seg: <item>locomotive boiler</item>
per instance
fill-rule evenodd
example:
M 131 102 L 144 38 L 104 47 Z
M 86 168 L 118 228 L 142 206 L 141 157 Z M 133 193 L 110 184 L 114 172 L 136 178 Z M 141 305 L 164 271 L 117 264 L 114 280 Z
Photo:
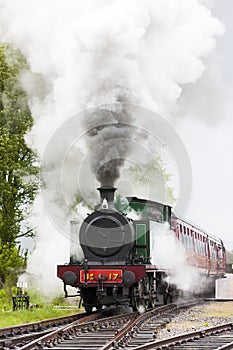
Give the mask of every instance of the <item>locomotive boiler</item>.
M 137 311 L 142 305 L 145 310 L 158 304 L 165 304 L 179 293 L 176 285 L 168 283 L 169 268 L 165 265 L 157 264 L 156 259 L 156 235 L 161 234 L 161 227 L 169 226 L 169 234 L 174 236 L 177 242 L 184 247 L 188 265 L 193 267 L 203 276 L 210 279 L 213 287 L 215 279 L 224 276 L 226 257 L 223 241 L 210 235 L 191 224 L 176 217 L 169 205 L 137 198 L 138 197 L 127 197 L 127 204 L 121 205 L 114 205 L 114 195 L 116 188 L 109 186 L 98 187 L 100 194 L 100 203 L 91 214 L 84 219 L 79 231 L 79 241 L 85 258 L 81 262 L 71 258 L 70 263 L 65 265 L 58 265 L 57 274 L 64 284 L 65 296 L 69 296 L 67 290 L 67 285 L 77 288 L 83 305 L 87 312 L 91 312 L 95 308 L 100 311 L 103 306 L 127 304 Z M 137 214 L 137 220 L 130 219 L 127 214 L 130 210 Z M 162 248 L 166 250 L 166 245 Z

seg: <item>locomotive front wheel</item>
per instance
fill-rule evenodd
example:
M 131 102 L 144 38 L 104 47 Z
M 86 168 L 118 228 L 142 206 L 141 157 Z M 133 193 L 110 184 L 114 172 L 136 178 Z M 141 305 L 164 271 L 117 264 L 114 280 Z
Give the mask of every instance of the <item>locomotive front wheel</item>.
M 157 305 L 157 301 L 156 298 L 155 298 L 151 296 L 150 299 L 150 303 L 149 303 L 151 308 L 153 308 Z
M 85 305 L 84 307 L 86 312 L 89 314 L 93 312 L 92 311 L 93 307 L 90 305 Z
M 142 300 L 144 301 L 143 305 L 145 308 L 145 310 L 148 310 L 150 307 L 150 300 L 148 296 L 147 297 L 147 298 Z

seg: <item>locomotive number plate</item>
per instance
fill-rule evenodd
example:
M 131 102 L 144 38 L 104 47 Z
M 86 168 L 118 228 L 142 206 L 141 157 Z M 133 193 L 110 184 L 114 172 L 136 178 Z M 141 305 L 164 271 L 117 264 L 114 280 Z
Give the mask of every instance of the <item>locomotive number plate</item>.
M 116 269 L 118 270 L 105 270 L 89 269 L 87 273 L 86 274 L 86 280 L 85 277 L 85 270 L 80 270 L 80 282 L 83 283 L 89 282 L 90 283 L 98 283 L 98 281 L 102 281 L 101 280 L 106 283 L 121 283 L 122 281 L 122 270 Z

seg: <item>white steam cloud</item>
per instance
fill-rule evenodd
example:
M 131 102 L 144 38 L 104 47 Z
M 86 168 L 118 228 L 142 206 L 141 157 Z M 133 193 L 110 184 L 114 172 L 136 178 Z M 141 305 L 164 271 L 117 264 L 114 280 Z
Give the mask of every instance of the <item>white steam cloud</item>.
M 22 82 L 30 97 L 30 104 L 35 123 L 30 136 L 30 141 L 41 157 L 48 141 L 61 124 L 76 113 L 91 107 L 95 111 L 78 122 L 77 135 L 82 130 L 86 131 L 96 126 L 96 118 L 101 117 L 100 125 L 109 121 L 113 124 L 134 122 L 130 110 L 124 110 L 124 104 L 138 104 L 161 113 L 167 112 L 181 95 L 184 84 L 194 83 L 201 75 L 205 68 L 203 60 L 215 46 L 216 38 L 223 33 L 223 26 L 199 0 L 107 0 L 71 0 L 67 1 L 63 0 L 0 0 L 1 24 L 2 41 L 8 41 L 19 47 L 28 60 L 30 71 L 22 77 Z M 66 240 L 50 222 L 40 215 L 36 221 L 39 233 L 36 249 L 31 259 L 33 265 L 42 276 L 40 283 L 55 279 L 54 266 L 67 260 Z M 129 155 L 130 150 L 121 143 L 118 148 L 110 146 L 108 152 L 99 148 L 96 157 L 91 157 L 91 168 L 100 182 L 106 183 L 106 166 L 112 158 L 118 159 L 112 163 L 114 172 L 107 167 L 107 176 L 112 176 L 112 184 L 118 176 L 124 157 Z M 48 162 L 48 169 L 46 173 L 46 192 L 59 223 L 59 228 L 65 227 L 69 219 L 67 210 L 63 210 L 63 194 L 57 192 L 58 185 L 53 175 L 59 166 L 60 146 L 58 143 Z M 85 148 L 97 146 L 101 138 L 104 142 L 117 132 L 126 137 L 130 137 L 128 130 L 113 126 L 108 128 L 104 127 L 88 133 Z M 73 162 L 67 162 L 65 189 L 72 199 L 75 194 L 74 179 L 69 177 L 69 169 L 75 166 Z M 35 210 L 38 214 L 42 210 L 40 201 L 36 201 Z M 87 173 L 87 184 L 90 177 Z M 56 284 L 52 282 L 55 289 Z
M 175 238 L 173 231 L 170 231 L 168 223 L 152 223 L 150 229 L 153 233 L 152 237 L 153 237 L 151 244 L 152 260 L 152 264 L 159 266 L 162 269 L 169 269 L 169 274 L 166 281 L 170 284 L 175 284 L 180 290 L 192 292 L 195 286 L 196 293 L 197 292 L 200 279 L 200 275 L 196 269 L 188 265 L 186 258 L 186 254 L 184 246 Z

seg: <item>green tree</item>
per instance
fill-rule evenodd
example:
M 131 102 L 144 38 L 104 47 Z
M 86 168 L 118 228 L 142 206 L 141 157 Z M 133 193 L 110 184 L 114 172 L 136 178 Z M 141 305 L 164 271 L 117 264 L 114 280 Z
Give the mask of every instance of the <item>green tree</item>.
M 21 273 L 23 273 L 26 267 L 26 256 L 21 256 L 19 249 L 18 250 L 16 246 L 13 246 L 9 241 L 8 243 L 2 244 L 1 243 L 0 265 L 0 272 L 2 287 L 7 285 L 7 287 L 11 287 L 11 286 L 16 284 L 18 275 Z
M 169 185 L 169 181 L 171 177 L 167 172 L 165 165 L 161 159 L 160 155 L 154 152 L 152 159 L 146 163 L 141 163 L 139 167 L 136 163 L 136 165 L 132 165 L 128 170 L 129 176 L 133 183 L 137 186 L 143 185 L 148 183 L 150 185 L 152 194 L 154 195 L 156 200 L 168 203 L 171 205 L 175 202 L 174 191 Z
M 25 59 L 19 51 L 7 45 L 1 45 L 0 48 L 0 252 L 1 258 L 0 282 L 4 283 L 12 268 L 21 271 L 25 264 L 17 249 L 18 238 L 24 235 L 31 235 L 32 231 L 29 229 L 22 233 L 22 223 L 34 198 L 38 184 L 37 180 L 38 168 L 36 164 L 36 158 L 34 153 L 25 142 L 25 136 L 32 126 L 33 122 L 28 105 L 27 96 L 20 83 L 20 75 L 28 68 Z M 8 254 L 8 259 L 5 258 Z

